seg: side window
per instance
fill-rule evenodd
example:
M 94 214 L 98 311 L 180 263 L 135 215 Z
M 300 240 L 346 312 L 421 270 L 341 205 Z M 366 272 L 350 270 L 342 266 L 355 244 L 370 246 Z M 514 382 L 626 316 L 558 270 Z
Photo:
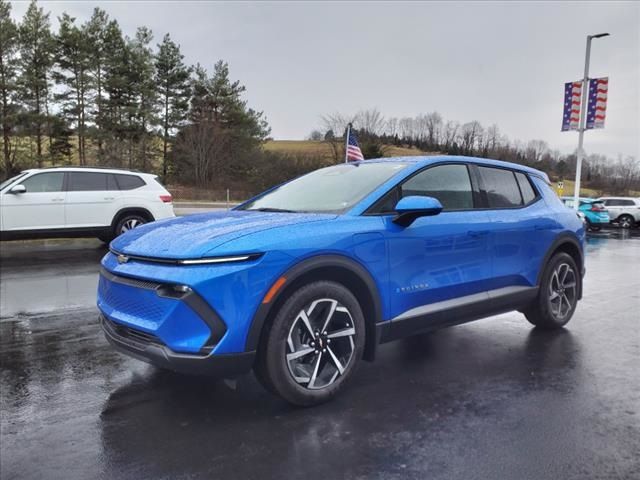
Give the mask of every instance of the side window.
M 115 174 L 120 191 L 121 190 L 131 190 L 142 187 L 147 184 L 139 177 L 134 175 Z
M 621 200 L 621 204 L 624 206 L 634 206 L 635 204 L 636 203 L 632 200 Z
M 111 191 L 115 191 L 119 190 L 118 186 L 116 182 L 116 179 L 114 174 L 107 174 L 107 190 Z
M 471 183 L 467 167 L 461 164 L 451 164 L 432 167 L 417 174 L 405 182 L 401 187 L 401 197 L 417 195 L 433 197 L 439 200 L 443 206 L 444 210 L 453 210 L 472 209 L 474 205 Z
M 523 199 L 525 205 L 531 202 L 536 198 L 536 194 L 527 176 L 522 173 L 516 172 L 515 174 Z
M 67 188 L 68 191 L 104 191 L 108 190 L 107 185 L 107 174 L 94 172 L 68 172 L 69 178 Z
M 34 175 L 21 182 L 21 184 L 25 186 L 27 193 L 48 192 L 58 192 L 62 191 L 64 176 L 64 172 L 52 172 L 48 173 L 42 173 Z
M 482 179 L 487 197 L 489 208 L 505 208 L 521 206 L 523 203 L 519 188 L 514 173 L 509 170 L 487 167 L 478 166 L 479 171 Z

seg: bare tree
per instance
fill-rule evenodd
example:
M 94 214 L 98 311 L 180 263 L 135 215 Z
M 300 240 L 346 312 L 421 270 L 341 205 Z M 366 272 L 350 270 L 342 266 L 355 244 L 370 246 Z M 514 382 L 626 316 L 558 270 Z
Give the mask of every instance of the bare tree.
M 532 140 L 527 143 L 526 154 L 527 160 L 533 164 L 540 162 L 544 154 L 549 150 L 549 146 L 545 141 L 541 140 Z

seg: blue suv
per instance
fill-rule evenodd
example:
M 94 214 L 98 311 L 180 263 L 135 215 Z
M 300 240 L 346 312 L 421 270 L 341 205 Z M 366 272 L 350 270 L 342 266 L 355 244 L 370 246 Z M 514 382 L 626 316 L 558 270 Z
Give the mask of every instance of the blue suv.
M 266 388 L 296 405 L 313 405 L 334 397 L 354 374 L 360 359 L 373 360 L 379 343 L 519 309 L 531 323 L 541 328 L 560 328 L 570 320 L 582 293 L 585 233 L 581 220 L 557 198 L 545 173 L 516 164 L 468 157 L 435 156 L 371 160 L 322 168 L 267 191 L 228 212 L 197 214 L 143 225 L 114 240 L 102 262 L 97 301 L 106 338 L 121 351 L 157 366 L 180 372 L 229 376 L 253 370 Z

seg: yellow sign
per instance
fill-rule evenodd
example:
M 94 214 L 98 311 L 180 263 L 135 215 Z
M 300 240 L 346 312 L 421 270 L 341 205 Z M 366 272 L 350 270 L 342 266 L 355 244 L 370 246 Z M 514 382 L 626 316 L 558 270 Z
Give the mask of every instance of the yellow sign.
M 564 184 L 561 180 L 557 185 L 557 192 L 559 196 L 563 196 Z

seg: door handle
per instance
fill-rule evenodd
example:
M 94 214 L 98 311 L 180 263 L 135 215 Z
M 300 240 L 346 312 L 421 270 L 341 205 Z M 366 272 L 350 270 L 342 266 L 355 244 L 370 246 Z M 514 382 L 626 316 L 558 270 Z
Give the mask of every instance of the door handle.
M 104 197 L 104 200 L 110 201 L 115 199 L 115 197 Z
M 61 202 L 65 200 L 62 198 L 55 198 L 50 201 L 55 202 Z
M 467 234 L 473 237 L 477 237 L 484 236 L 489 234 L 489 230 L 470 230 Z

